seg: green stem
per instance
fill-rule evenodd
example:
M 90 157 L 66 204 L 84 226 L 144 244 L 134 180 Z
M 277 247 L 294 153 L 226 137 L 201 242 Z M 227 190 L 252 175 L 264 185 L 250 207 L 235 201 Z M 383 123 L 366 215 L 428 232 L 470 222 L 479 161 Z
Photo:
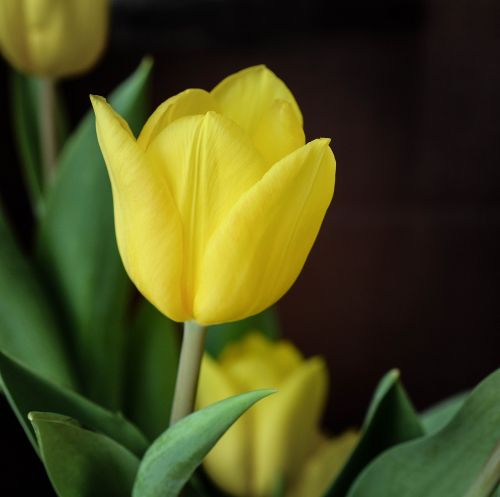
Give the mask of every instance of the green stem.
M 197 390 L 201 362 L 204 350 L 206 334 L 206 328 L 193 321 L 184 322 L 184 331 L 174 397 L 170 421 L 170 425 L 172 425 L 182 418 L 193 412 Z
M 51 184 L 55 173 L 57 162 L 57 154 L 58 150 L 57 143 L 56 118 L 56 113 L 55 109 L 56 105 L 55 82 L 54 79 L 44 78 L 40 80 L 39 105 L 39 129 L 43 179 L 45 188 Z
M 492 454 L 486 463 L 475 482 L 472 485 L 464 497 L 490 497 L 499 484 L 500 482 L 500 440 L 496 446 Z

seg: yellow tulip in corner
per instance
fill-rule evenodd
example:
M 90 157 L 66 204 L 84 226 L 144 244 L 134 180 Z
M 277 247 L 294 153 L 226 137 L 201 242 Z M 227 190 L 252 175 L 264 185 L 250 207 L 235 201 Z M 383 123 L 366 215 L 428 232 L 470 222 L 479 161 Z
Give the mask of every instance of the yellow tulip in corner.
M 88 70 L 96 61 L 103 51 L 107 39 L 109 0 L 0 0 L 0 44 L 3 54 L 12 65 L 22 72 L 55 79 L 78 74 Z
M 40 144 L 43 186 L 48 187 L 53 181 L 57 164 L 59 146 L 56 128 L 56 81 L 61 78 L 80 74 L 90 69 L 101 55 L 105 47 L 108 30 L 109 0 L 0 0 L 0 46 L 3 56 L 19 71 L 39 77 L 38 104 Z
M 174 320 L 187 322 L 182 349 L 172 416 L 173 422 L 192 411 L 204 338 L 203 326 L 237 320 L 256 314 L 274 303 L 287 291 L 299 275 L 316 237 L 334 191 L 335 175 L 335 160 L 327 139 L 318 139 L 305 143 L 302 115 L 293 96 L 282 80 L 264 66 L 255 66 L 227 77 L 210 92 L 199 89 L 187 90 L 165 101 L 151 116 L 136 140 L 126 122 L 100 97 L 92 97 L 96 118 L 97 136 L 110 176 L 113 193 L 116 232 L 119 250 L 128 274 L 142 294 L 164 314 Z

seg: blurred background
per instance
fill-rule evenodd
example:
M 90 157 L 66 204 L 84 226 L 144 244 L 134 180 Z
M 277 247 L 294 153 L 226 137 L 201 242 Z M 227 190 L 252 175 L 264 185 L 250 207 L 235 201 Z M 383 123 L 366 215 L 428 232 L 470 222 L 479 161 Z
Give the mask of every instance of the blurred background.
M 284 333 L 308 355 L 325 355 L 331 374 L 331 392 L 324 426 L 335 432 L 360 423 L 376 382 L 390 368 L 397 367 L 418 409 L 422 409 L 444 397 L 470 388 L 500 364 L 500 309 L 498 303 L 500 231 L 500 4 L 494 0 L 400 0 L 312 1 L 211 0 L 116 0 L 113 4 L 111 39 L 105 56 L 89 75 L 60 84 L 74 124 L 89 109 L 88 93 L 107 94 L 137 66 L 144 53 L 155 58 L 153 104 L 191 86 L 210 89 L 226 75 L 251 65 L 264 63 L 286 81 L 303 110 L 307 138 L 331 137 L 338 168 L 335 197 L 314 249 L 297 283 L 277 306 Z M 21 171 L 11 167 L 16 160 L 8 113 L 6 63 L 0 62 L 1 149 L 0 192 L 6 207 L 21 229 L 20 236 L 28 243 L 31 222 L 27 199 L 23 197 Z M 2 400 L 2 419 L 21 440 L 21 428 Z M 21 461 L 35 458 L 27 442 Z M 14 471 L 10 488 L 18 488 L 18 476 Z M 45 477 L 41 465 L 36 465 L 42 485 Z

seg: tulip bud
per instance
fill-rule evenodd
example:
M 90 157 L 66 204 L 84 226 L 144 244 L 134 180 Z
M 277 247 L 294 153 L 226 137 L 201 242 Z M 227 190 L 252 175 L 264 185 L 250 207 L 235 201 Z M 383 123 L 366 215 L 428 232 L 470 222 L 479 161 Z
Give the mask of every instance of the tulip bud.
M 251 333 L 241 342 L 229 345 L 223 352 L 217 361 L 206 355 L 203 360 L 199 384 L 197 406 L 202 408 L 229 396 L 251 390 L 270 387 L 279 390 L 276 394 L 248 411 L 226 433 L 208 455 L 204 462 L 205 470 L 218 486 L 235 497 L 271 497 L 277 484 L 284 481 L 286 489 L 285 497 L 322 497 L 353 448 L 358 436 L 354 432 L 349 432 L 336 439 L 330 440 L 320 433 L 319 425 L 327 393 L 328 380 L 325 362 L 319 356 L 305 360 L 294 346 L 287 341 L 271 342 L 259 333 Z
M 103 51 L 107 37 L 109 0 L 0 0 L 0 44 L 4 56 L 15 68 L 23 72 L 43 77 L 56 78 L 74 75 L 88 70 L 96 61 Z
M 102 98 L 93 98 L 99 141 L 112 183 L 118 246 L 127 272 L 143 295 L 161 311 L 175 321 L 195 321 L 204 325 L 238 320 L 257 313 L 276 302 L 290 287 L 298 276 L 317 235 L 334 190 L 335 160 L 327 139 L 318 139 L 305 144 L 301 113 L 294 98 L 284 83 L 264 66 L 248 68 L 227 78 L 209 93 L 202 90 L 188 90 L 167 100 L 152 114 L 136 141 L 127 125 Z

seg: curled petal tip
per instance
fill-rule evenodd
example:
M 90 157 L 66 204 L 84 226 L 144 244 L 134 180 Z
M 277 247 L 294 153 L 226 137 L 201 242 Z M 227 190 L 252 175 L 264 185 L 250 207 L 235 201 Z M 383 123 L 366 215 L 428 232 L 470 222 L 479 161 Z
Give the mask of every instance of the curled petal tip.
M 322 137 L 317 139 L 313 141 L 315 141 L 324 146 L 329 146 L 332 140 L 331 139 L 331 138 Z

